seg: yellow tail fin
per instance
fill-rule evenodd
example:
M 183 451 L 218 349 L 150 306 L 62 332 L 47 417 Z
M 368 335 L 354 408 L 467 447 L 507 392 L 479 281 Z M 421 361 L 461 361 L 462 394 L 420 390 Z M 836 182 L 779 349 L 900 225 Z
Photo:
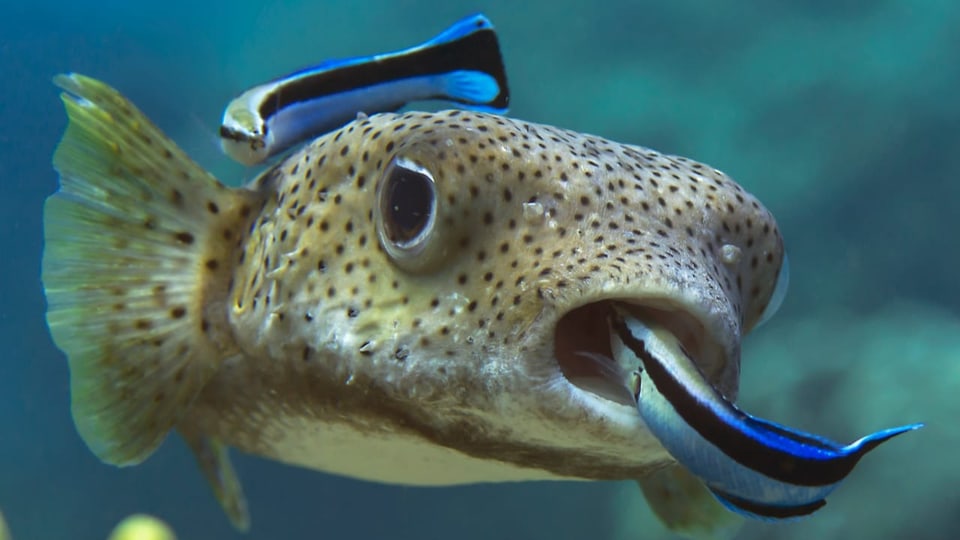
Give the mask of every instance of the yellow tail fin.
M 56 344 L 67 354 L 71 373 L 72 412 L 77 429 L 88 446 L 101 460 L 118 465 L 137 464 L 150 455 L 186 412 L 190 404 L 213 375 L 232 344 L 224 304 L 238 240 L 247 227 L 255 200 L 249 192 L 227 188 L 195 163 L 117 91 L 96 80 L 76 74 L 55 77 L 70 122 L 53 159 L 60 176 L 60 190 L 47 200 L 44 213 L 45 241 L 42 275 L 48 303 L 47 322 Z

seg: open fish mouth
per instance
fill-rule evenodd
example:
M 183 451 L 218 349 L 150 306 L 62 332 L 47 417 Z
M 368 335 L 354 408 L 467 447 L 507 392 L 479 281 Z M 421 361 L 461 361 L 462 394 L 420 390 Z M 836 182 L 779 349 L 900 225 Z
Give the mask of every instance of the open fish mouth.
M 631 390 L 631 375 L 638 366 L 623 366 L 613 358 L 610 336 L 611 329 L 610 320 L 615 305 L 620 309 L 628 312 L 639 320 L 654 323 L 667 329 L 677 338 L 684 349 L 695 361 L 709 382 L 714 384 L 718 382 L 729 360 L 723 347 L 712 338 L 702 322 L 682 308 L 667 302 L 657 302 L 656 306 L 625 300 L 610 299 L 590 303 L 572 310 L 561 317 L 555 328 L 555 357 L 562 373 L 569 382 L 578 388 L 619 404 L 636 406 L 636 397 Z

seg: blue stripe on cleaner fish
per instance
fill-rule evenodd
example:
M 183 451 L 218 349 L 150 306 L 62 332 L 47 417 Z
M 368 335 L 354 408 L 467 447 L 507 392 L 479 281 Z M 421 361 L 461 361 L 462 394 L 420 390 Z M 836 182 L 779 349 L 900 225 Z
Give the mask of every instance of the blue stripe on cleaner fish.
M 844 446 L 819 436 L 805 433 L 748 415 L 724 398 L 706 379 L 675 336 L 664 329 L 641 321 L 620 309 L 611 320 L 611 348 L 614 358 L 623 367 L 634 366 L 632 388 L 643 420 L 673 458 L 701 480 L 727 509 L 754 519 L 777 520 L 796 518 L 812 513 L 826 504 L 825 497 L 842 482 L 866 453 L 896 435 L 920 428 L 923 424 L 913 424 L 879 431 Z
M 485 16 L 478 14 L 462 19 L 434 38 L 418 46 L 391 53 L 327 61 L 249 89 L 233 100 L 225 110 L 220 130 L 221 148 L 231 158 L 245 165 L 255 165 L 313 137 L 334 130 L 360 115 L 394 111 L 414 101 L 437 99 L 456 103 L 467 109 L 503 114 L 507 111 L 509 96 L 505 69 L 494 27 Z

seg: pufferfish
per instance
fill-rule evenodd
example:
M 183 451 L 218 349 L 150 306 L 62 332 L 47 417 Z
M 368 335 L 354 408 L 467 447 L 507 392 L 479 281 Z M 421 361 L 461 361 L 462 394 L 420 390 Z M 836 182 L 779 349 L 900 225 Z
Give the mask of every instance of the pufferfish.
M 102 461 L 124 467 L 145 461 L 173 430 L 185 438 L 231 521 L 242 530 L 250 525 L 245 500 L 228 456 L 228 447 L 310 469 L 392 484 L 438 485 L 535 480 L 638 480 L 655 510 L 672 528 L 692 534 L 728 525 L 726 513 L 673 457 L 637 410 L 656 398 L 662 376 L 637 388 L 624 360 L 670 364 L 681 357 L 656 339 L 680 349 L 704 384 L 732 402 L 737 395 L 741 337 L 775 310 L 785 277 L 783 241 L 771 213 L 725 174 L 699 162 L 549 126 L 464 110 L 362 116 L 286 157 L 244 188 L 230 189 L 203 170 L 118 92 L 98 81 L 74 73 L 56 77 L 70 121 L 54 158 L 61 189 L 46 201 L 43 273 L 51 334 L 69 360 L 73 419 L 84 442 Z M 665 426 L 698 421 L 668 414 Z

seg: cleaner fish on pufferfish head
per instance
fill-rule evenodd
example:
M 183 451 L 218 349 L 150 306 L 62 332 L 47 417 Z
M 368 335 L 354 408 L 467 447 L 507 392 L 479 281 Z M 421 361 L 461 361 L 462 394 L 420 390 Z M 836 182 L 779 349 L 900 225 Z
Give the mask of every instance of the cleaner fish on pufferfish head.
M 75 74 L 56 77 L 70 122 L 54 157 L 61 189 L 46 201 L 43 273 L 51 335 L 69 359 L 73 419 L 84 442 L 104 462 L 126 467 L 144 461 L 174 429 L 189 443 L 219 502 L 239 529 L 249 525 L 245 498 L 228 456 L 228 447 L 317 470 L 388 483 L 422 485 L 534 480 L 637 480 L 667 526 L 689 535 L 711 535 L 734 525 L 702 482 L 738 511 L 774 518 L 771 506 L 810 508 L 808 490 L 789 491 L 809 479 L 779 476 L 775 469 L 738 454 L 731 438 L 702 431 L 713 426 L 739 435 L 764 456 L 799 458 L 818 484 L 835 485 L 863 453 L 893 430 L 844 448 L 751 418 L 731 408 L 738 389 L 741 337 L 774 311 L 786 282 L 782 240 L 771 213 L 725 174 L 697 162 L 562 129 L 477 112 L 387 113 L 363 117 L 312 141 L 242 188 L 229 189 L 203 170 L 118 92 L 95 80 Z M 826 460 L 810 459 L 810 448 L 823 446 Z M 774 501 L 755 497 L 767 487 L 780 495 Z M 705 455 L 714 462 L 704 470 L 697 459 Z M 824 473 L 841 460 L 839 474 Z
M 396 111 L 412 101 L 441 100 L 454 102 L 464 108 L 500 114 L 506 113 L 509 100 L 509 91 L 498 40 L 493 25 L 485 16 L 477 14 L 462 19 L 432 39 L 420 45 L 396 52 L 323 62 L 247 90 L 227 105 L 220 128 L 221 146 L 225 154 L 244 165 L 255 165 L 317 135 L 329 132 L 356 118 L 358 113 L 371 114 Z

